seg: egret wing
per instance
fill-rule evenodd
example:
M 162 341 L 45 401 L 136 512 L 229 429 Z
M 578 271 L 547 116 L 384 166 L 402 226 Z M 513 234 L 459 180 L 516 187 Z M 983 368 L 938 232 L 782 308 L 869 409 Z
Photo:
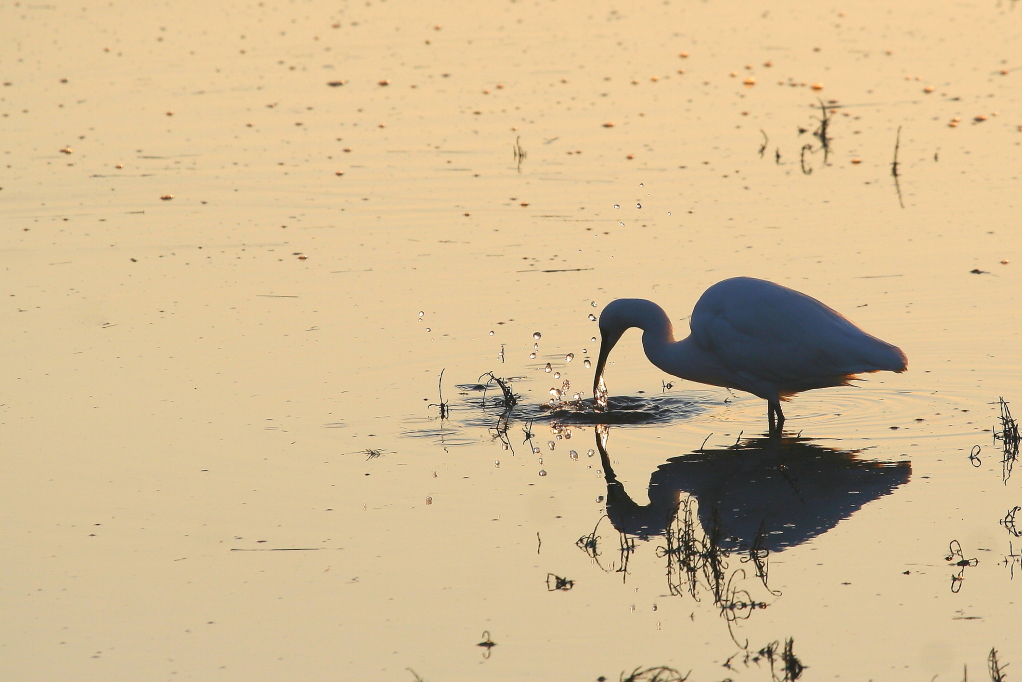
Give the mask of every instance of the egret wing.
M 898 349 L 865 333 L 837 312 L 813 298 L 772 283 L 748 278 L 737 278 L 722 282 L 709 289 L 696 305 L 691 322 L 692 332 L 698 344 L 745 381 L 771 383 L 782 393 L 844 383 L 848 375 L 882 369 L 900 370 L 904 368 L 904 357 Z

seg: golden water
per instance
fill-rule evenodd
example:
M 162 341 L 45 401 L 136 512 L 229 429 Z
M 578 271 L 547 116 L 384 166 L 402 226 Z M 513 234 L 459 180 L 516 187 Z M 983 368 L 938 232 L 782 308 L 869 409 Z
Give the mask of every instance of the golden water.
M 915 680 L 983 678 L 988 652 L 1022 666 L 1017 630 L 1022 542 L 1001 522 L 1022 499 L 1019 473 L 1005 481 L 994 433 L 1001 395 L 1022 415 L 1022 356 L 1018 318 L 1022 125 L 1021 10 L 1012 2 L 752 6 L 746 3 L 388 2 L 6 4 L 0 7 L 0 202 L 3 266 L 0 527 L 0 678 L 7 680 L 334 679 L 454 680 L 594 680 L 645 666 L 669 665 L 696 680 L 771 679 L 756 651 L 791 638 L 806 679 Z M 908 373 L 871 375 L 860 387 L 808 392 L 785 404 L 787 451 L 757 440 L 766 429 L 763 400 L 672 379 L 647 364 L 636 331 L 624 335 L 608 369 L 614 392 L 649 421 L 610 427 L 603 455 L 591 424 L 540 410 L 555 387 L 567 396 L 591 386 L 598 310 L 614 297 L 645 297 L 661 303 L 680 331 L 701 291 L 735 274 L 767 278 L 818 298 L 909 355 Z M 756 482 L 802 465 L 806 481 L 831 481 L 834 498 L 857 495 L 845 476 L 881 471 L 885 484 L 839 521 L 770 556 L 767 582 L 731 553 L 726 578 L 757 607 L 671 588 L 665 536 L 618 535 L 605 515 L 609 499 L 642 520 L 664 476 L 678 484 L 679 522 L 698 537 L 707 500 L 753 500 L 776 483 Z M 474 388 L 490 370 L 522 397 L 509 415 Z M 744 467 L 742 477 L 718 480 L 724 466 Z M 826 108 L 828 152 L 817 135 Z

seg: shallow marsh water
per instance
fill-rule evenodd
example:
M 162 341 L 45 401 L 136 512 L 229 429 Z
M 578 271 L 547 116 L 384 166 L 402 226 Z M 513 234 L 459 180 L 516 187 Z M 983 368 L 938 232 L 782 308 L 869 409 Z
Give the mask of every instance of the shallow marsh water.
M 790 639 L 804 679 L 911 680 L 981 678 L 992 647 L 1003 662 L 1022 665 L 1017 629 L 1022 567 L 1006 514 L 1022 501 L 1019 473 L 1006 479 L 994 438 L 1001 395 L 1022 415 L 1022 355 L 1018 314 L 1022 140 L 1022 10 L 1008 2 L 900 6 L 713 3 L 369 3 L 260 3 L 219 6 L 201 3 L 0 6 L 0 201 L 3 265 L 0 527 L 0 678 L 14 680 L 353 679 L 450 680 L 597 680 L 642 666 L 669 665 L 696 680 L 771 679 L 761 648 Z M 683 336 L 691 306 L 708 285 L 735 274 L 767 278 L 817 297 L 909 355 L 908 373 L 874 375 L 858 387 L 804 393 L 786 405 L 786 439 L 764 444 L 766 404 L 748 396 L 670 379 L 646 362 L 635 331 L 618 344 L 606 377 L 612 396 L 641 417 L 601 433 L 583 418 L 540 408 L 565 379 L 589 396 L 598 311 L 611 299 L 635 295 L 662 303 Z M 698 568 L 694 589 L 655 523 L 671 485 L 690 503 L 669 526 L 700 548 L 716 505 L 723 535 L 746 536 L 755 505 L 784 505 L 778 472 L 797 470 L 815 493 L 778 528 L 765 581 L 734 546 L 718 579 Z M 491 370 L 522 396 L 509 416 L 475 388 Z M 821 104 L 829 108 L 827 163 L 819 137 Z M 900 126 L 898 188 L 890 172 Z M 439 373 L 449 418 L 439 419 Z

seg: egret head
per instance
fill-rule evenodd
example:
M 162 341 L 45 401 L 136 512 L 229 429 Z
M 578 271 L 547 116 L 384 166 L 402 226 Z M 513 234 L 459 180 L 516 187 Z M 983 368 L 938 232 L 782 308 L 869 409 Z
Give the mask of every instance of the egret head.
M 595 373 L 593 393 L 598 408 L 606 406 L 606 388 L 601 386 L 601 382 L 609 354 L 625 332 L 632 327 L 638 327 L 644 330 L 661 330 L 667 338 L 673 340 L 669 318 L 659 306 L 652 302 L 644 299 L 617 299 L 608 304 L 601 313 L 599 320 L 599 326 L 601 334 L 601 346 Z

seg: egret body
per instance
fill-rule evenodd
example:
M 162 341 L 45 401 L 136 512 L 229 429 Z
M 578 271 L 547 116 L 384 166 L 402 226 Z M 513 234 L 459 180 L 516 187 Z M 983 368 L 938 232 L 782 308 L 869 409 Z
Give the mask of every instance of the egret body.
M 779 431 L 785 419 L 779 402 L 801 391 L 849 384 L 858 374 L 884 370 L 902 372 L 907 369 L 907 358 L 900 349 L 861 330 L 845 317 L 816 299 L 777 284 L 755 278 L 739 277 L 719 282 L 707 289 L 695 305 L 690 320 L 691 335 L 675 342 L 672 323 L 660 306 L 645 299 L 617 299 L 603 309 L 599 321 L 602 340 L 594 381 L 594 394 L 598 408 L 606 408 L 606 389 L 602 378 L 610 351 L 628 328 L 641 327 L 643 348 L 648 359 L 663 372 L 691 381 L 746 391 L 767 401 L 770 432 Z

